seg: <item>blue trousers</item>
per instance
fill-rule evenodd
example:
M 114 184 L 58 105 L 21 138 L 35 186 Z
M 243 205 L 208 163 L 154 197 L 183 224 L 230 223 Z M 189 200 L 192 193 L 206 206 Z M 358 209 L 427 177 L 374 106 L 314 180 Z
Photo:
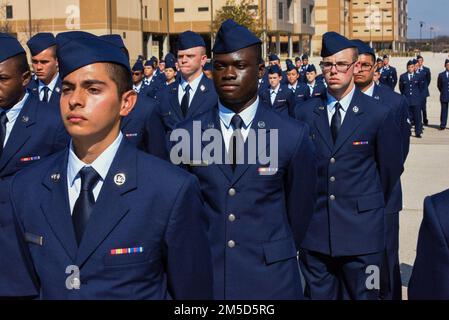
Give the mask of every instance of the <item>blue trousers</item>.
M 448 102 L 441 102 L 441 107 L 440 124 L 440 128 L 445 128 L 447 127 L 448 109 Z

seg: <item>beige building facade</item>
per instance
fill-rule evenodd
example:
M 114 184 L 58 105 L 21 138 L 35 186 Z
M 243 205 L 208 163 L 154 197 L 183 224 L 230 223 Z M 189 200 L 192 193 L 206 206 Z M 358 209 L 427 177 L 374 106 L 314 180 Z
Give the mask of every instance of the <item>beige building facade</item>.
M 213 42 L 211 25 L 217 10 L 226 5 L 226 0 L 38 0 L 0 0 L 0 26 L 3 31 L 15 33 L 23 45 L 36 32 L 51 32 L 56 33 L 73 30 L 84 30 L 98 35 L 116 33 L 121 35 L 133 58 L 142 53 L 147 56 L 155 55 L 161 57 L 170 51 L 176 51 L 176 42 L 179 34 L 186 30 L 192 30 L 199 33 L 205 38 L 209 53 Z M 290 56 L 311 50 L 311 40 L 314 33 L 314 15 L 315 0 L 253 0 L 252 10 L 256 10 L 263 24 L 264 54 L 273 52 Z
M 312 49 L 314 53 L 319 53 L 321 49 L 321 44 L 322 36 L 325 32 L 332 31 L 338 32 L 346 36 L 351 39 L 360 39 L 370 44 L 377 50 L 388 49 L 394 51 L 405 51 L 408 19 L 407 12 L 407 0 L 315 0 L 315 34 L 312 41 Z

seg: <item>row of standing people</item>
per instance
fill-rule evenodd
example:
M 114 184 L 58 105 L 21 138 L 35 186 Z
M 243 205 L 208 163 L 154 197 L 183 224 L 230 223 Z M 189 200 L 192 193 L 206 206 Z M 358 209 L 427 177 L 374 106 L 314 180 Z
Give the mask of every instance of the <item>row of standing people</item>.
M 204 76 L 202 68 L 207 59 L 203 39 L 190 31 L 180 36 L 178 58 L 179 82 L 159 89 L 154 97 L 125 91 L 117 102 L 118 86 L 105 102 L 97 98 L 95 85 L 108 84 L 109 71 L 94 69 L 99 64 L 119 65 L 129 69 L 129 59 L 122 41 L 80 33 L 60 34 L 57 55 L 63 84 L 60 105 L 64 125 L 72 139 L 70 147 L 66 148 L 69 137 L 63 129 L 60 141 L 47 135 L 60 131 L 49 128 L 30 134 L 36 141 L 25 141 L 35 148 L 29 152 L 23 147 L 17 157 L 26 166 L 53 153 L 57 154 L 21 173 L 11 182 L 14 172 L 7 175 L 12 200 L 5 215 L 9 242 L 2 243 L 11 258 L 5 261 L 1 295 L 30 296 L 38 292 L 41 298 L 76 299 L 84 298 L 223 299 L 299 299 L 304 297 L 298 266 L 297 253 L 305 279 L 305 296 L 312 299 L 397 299 L 400 295 L 400 277 L 398 282 L 398 213 L 402 207 L 399 179 L 408 150 L 409 129 L 405 99 L 373 83 L 374 57 L 370 48 L 351 41 L 333 32 L 324 36 L 321 68 L 328 87 L 325 95 L 299 103 L 289 112 L 278 111 L 273 101 L 260 95 L 258 76 L 263 68 L 260 59 L 260 40 L 245 28 L 227 20 L 220 28 L 215 46 L 213 81 Z M 216 164 L 189 157 L 192 153 L 180 150 L 187 159 L 182 166 L 196 179 L 155 158 L 145 156 L 130 146 L 130 142 L 142 150 L 166 160 L 173 144 L 169 136 L 175 129 L 184 129 L 194 138 L 195 121 L 200 121 L 202 133 L 214 128 L 220 131 L 224 154 L 237 154 L 235 138 L 247 142 L 250 128 L 264 133 L 278 131 L 277 141 L 261 140 L 267 150 L 275 141 L 279 159 L 276 167 L 266 166 L 258 156 L 255 164 L 242 163 Z M 380 269 L 381 287 L 367 287 L 367 269 L 375 265 Z M 73 291 L 65 287 L 68 265 L 75 265 L 82 272 L 71 278 Z M 101 177 L 89 187 L 82 170 L 93 167 Z M 17 50 L 2 57 L 3 62 L 25 53 L 6 35 L 4 41 Z M 49 122 L 50 107 L 42 105 L 43 97 L 32 97 Z M 45 154 L 42 143 L 52 140 L 60 143 Z M 273 68 L 271 87 L 280 80 L 282 72 Z M 25 81 L 15 86 L 22 90 L 27 103 L 31 100 L 24 89 Z M 26 124 L 32 118 L 21 114 L 21 122 Z M 62 123 L 55 118 L 51 122 L 62 127 Z M 138 65 L 132 77 L 140 76 Z M 84 198 L 84 190 L 94 196 Z

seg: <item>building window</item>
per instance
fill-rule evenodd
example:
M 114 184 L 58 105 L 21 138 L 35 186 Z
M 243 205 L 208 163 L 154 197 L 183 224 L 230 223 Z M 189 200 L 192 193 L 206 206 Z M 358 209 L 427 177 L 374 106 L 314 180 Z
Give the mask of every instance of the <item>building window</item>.
M 303 24 L 307 24 L 307 9 L 305 8 L 303 8 L 302 21 Z
M 209 11 L 209 7 L 199 7 L 198 10 L 200 12 L 208 12 Z
M 145 5 L 144 10 L 145 19 L 148 19 L 148 6 L 146 6 Z
M 160 16 L 159 20 L 162 20 L 163 14 L 163 8 L 160 8 L 159 12 Z
M 174 11 L 176 13 L 181 13 L 185 12 L 185 8 L 175 8 Z
M 278 18 L 279 20 L 283 20 L 284 16 L 283 7 L 283 2 L 279 2 L 278 5 Z
M 6 19 L 13 19 L 13 6 L 11 5 L 7 5 L 6 8 Z
M 126 32 L 123 32 L 122 37 L 124 39 L 126 39 Z

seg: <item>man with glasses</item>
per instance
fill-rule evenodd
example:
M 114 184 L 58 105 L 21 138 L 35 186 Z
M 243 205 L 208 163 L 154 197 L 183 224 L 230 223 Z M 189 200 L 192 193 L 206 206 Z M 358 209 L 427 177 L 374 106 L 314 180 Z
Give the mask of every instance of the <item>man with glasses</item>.
M 371 97 L 388 106 L 393 110 L 397 124 L 400 129 L 403 145 L 403 154 L 404 162 L 408 154 L 410 139 L 410 126 L 408 116 L 408 104 L 405 98 L 384 86 L 380 87 L 374 83 L 375 57 L 374 50 L 361 40 L 352 40 L 358 49 L 360 68 L 359 72 L 354 75 L 354 80 L 356 85 L 362 92 Z M 401 181 L 398 181 L 394 188 L 392 195 L 385 209 L 385 238 L 386 242 L 385 257 L 385 267 L 381 270 L 383 274 L 381 285 L 381 294 L 383 299 L 390 300 L 401 300 L 402 294 L 402 289 L 399 260 L 399 212 L 403 209 Z
M 313 217 L 305 236 L 300 253 L 301 266 L 306 282 L 306 296 L 312 299 L 379 299 L 380 268 L 383 261 L 383 252 L 385 248 L 384 219 L 385 204 L 389 201 L 393 190 L 403 170 L 402 142 L 400 133 L 391 109 L 364 94 L 355 86 L 353 76 L 360 71 L 357 49 L 353 42 L 335 32 L 328 32 L 323 35 L 321 67 L 327 84 L 327 94 L 321 99 L 309 99 L 302 107 L 296 110 L 296 118 L 305 122 L 312 128 L 310 136 L 316 147 L 318 168 L 318 196 Z

